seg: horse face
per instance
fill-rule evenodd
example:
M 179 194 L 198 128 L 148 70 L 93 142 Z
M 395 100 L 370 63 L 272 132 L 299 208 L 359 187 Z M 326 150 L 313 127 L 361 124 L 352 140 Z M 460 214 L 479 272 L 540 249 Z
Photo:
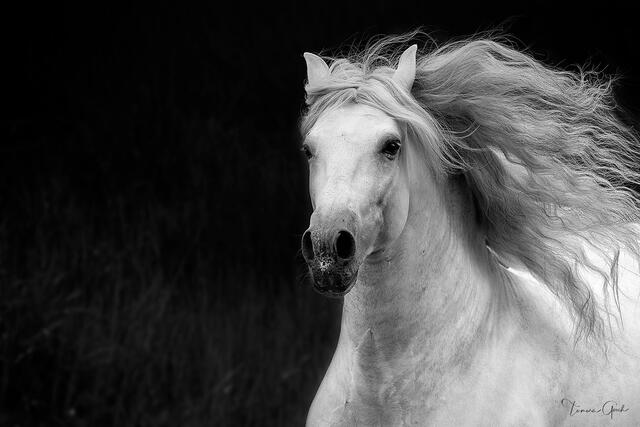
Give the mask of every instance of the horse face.
M 328 112 L 319 118 L 307 136 L 303 147 L 309 158 L 309 174 L 310 195 L 314 211 L 310 220 L 310 226 L 304 234 L 302 240 L 302 252 L 313 277 L 315 289 L 328 296 L 340 296 L 346 294 L 355 283 L 359 267 L 367 256 L 381 251 L 398 237 L 405 225 L 409 202 L 408 180 L 403 168 L 404 160 L 403 134 L 397 123 L 390 117 L 375 108 L 358 104 L 351 104 Z

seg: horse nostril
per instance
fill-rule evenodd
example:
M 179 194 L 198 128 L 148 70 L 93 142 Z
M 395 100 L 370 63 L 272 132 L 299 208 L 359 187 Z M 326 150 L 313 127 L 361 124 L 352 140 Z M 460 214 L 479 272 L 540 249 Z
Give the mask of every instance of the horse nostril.
M 351 233 L 343 230 L 339 232 L 336 241 L 336 251 L 339 258 L 344 259 L 349 259 L 353 257 L 355 253 L 355 241 Z
M 305 259 L 309 261 L 313 259 L 314 257 L 314 253 L 311 239 L 310 232 L 306 231 L 303 236 L 302 241 L 302 252 Z

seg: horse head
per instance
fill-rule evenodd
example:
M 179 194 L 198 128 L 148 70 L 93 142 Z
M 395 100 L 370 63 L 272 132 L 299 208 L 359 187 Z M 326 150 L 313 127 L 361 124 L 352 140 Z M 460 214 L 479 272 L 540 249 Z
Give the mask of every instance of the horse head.
M 343 296 L 355 285 L 360 266 L 366 258 L 381 253 L 398 238 L 405 225 L 408 213 L 410 189 L 407 167 L 410 147 L 405 126 L 379 109 L 371 106 L 350 102 L 324 112 L 305 135 L 303 150 L 309 160 L 309 189 L 313 210 L 309 227 L 302 237 L 302 252 L 311 272 L 316 290 L 328 296 Z M 404 53 L 392 78 L 400 90 L 410 91 L 414 79 L 416 46 L 414 45 Z M 308 52 L 306 56 L 309 85 L 315 85 L 317 81 L 328 77 L 329 69 L 322 59 Z

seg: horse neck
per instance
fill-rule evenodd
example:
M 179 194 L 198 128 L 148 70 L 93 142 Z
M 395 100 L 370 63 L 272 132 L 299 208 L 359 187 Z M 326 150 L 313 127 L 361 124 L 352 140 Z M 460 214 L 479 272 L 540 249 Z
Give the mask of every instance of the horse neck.
M 367 260 L 361 268 L 358 282 L 344 301 L 340 344 L 356 351 L 356 359 L 364 370 L 381 363 L 393 363 L 410 370 L 412 364 L 427 362 L 436 369 L 438 364 L 459 363 L 473 355 L 472 349 L 490 336 L 499 319 L 499 274 L 492 266 L 482 233 L 476 223 L 472 198 L 461 181 L 453 181 L 435 198 L 418 197 L 419 202 L 412 204 L 405 229 L 392 247 L 376 260 Z

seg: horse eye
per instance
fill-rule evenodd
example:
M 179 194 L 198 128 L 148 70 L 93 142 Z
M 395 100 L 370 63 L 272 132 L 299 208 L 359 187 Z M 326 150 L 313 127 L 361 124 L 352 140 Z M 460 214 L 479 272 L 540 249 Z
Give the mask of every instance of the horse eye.
M 314 156 L 313 155 L 308 145 L 304 144 L 301 148 L 301 151 L 304 153 L 307 158 L 308 159 L 312 159 L 310 158 Z
M 400 141 L 398 140 L 390 140 L 386 142 L 385 142 L 384 146 L 381 152 L 383 154 L 390 159 L 393 159 L 398 153 L 400 149 L 401 145 Z

